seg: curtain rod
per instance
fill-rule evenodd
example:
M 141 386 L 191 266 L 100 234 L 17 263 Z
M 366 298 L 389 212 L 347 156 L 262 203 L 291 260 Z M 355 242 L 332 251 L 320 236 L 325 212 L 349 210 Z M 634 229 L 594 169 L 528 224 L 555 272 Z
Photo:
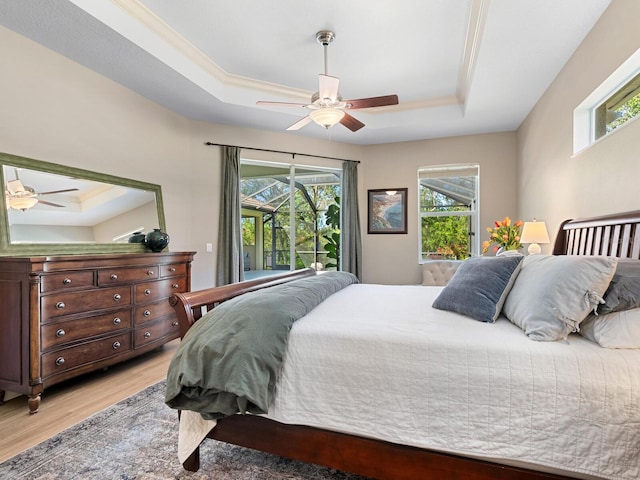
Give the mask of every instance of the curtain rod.
M 303 156 L 319 158 L 334 160 L 354 162 L 358 164 L 361 162 L 356 160 L 351 160 L 334 157 L 300 153 L 283 151 L 277 150 L 257 148 L 251 147 L 247 147 L 209 142 L 205 142 L 205 145 L 210 146 L 235 147 L 242 149 L 275 153 L 279 153 L 291 155 L 295 158 L 296 155 Z

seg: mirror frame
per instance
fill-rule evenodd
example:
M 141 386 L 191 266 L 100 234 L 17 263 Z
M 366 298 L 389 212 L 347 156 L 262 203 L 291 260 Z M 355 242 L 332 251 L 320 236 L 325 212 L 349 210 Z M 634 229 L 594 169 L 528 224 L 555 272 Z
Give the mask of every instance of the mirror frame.
M 0 152 L 0 181 L 3 190 L 0 200 L 0 256 L 17 256 L 71 254 L 118 253 L 141 253 L 148 252 L 144 244 L 137 243 L 36 243 L 28 244 L 24 243 L 16 244 L 11 243 L 10 229 L 4 191 L 6 187 L 4 176 L 4 166 L 24 168 L 60 175 L 77 177 L 83 179 L 132 188 L 152 191 L 155 195 L 159 227 L 162 231 L 166 231 L 163 203 L 160 185 L 115 176 L 28 158 Z

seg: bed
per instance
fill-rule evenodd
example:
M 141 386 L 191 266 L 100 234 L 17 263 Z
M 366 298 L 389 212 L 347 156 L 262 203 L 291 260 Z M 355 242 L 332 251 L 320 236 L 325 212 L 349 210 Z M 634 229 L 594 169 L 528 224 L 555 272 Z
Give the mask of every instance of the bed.
M 510 321 L 502 314 L 493 322 L 479 322 L 455 311 L 430 308 L 448 287 L 361 285 L 355 283 L 333 294 L 293 325 L 276 396 L 267 414 L 228 415 L 214 420 L 195 420 L 202 436 L 374 478 L 387 479 L 469 479 L 639 478 L 640 466 L 640 348 L 603 348 L 592 339 L 572 332 L 565 340 L 540 342 L 529 339 L 538 331 Z M 640 211 L 562 223 L 552 252 L 559 258 L 580 257 L 624 258 L 635 267 L 640 255 Z M 196 322 L 226 301 L 320 276 L 308 269 L 252 281 L 173 296 L 171 302 L 178 314 L 183 338 Z M 510 299 L 531 267 L 525 266 L 509 278 L 511 290 L 498 310 L 517 312 L 518 304 Z M 340 332 L 324 338 L 322 314 L 333 302 L 339 311 L 329 323 Z M 182 456 L 184 469 L 194 471 L 200 469 L 198 443 Z M 395 324 L 400 311 L 398 304 L 409 305 L 414 318 L 406 324 Z M 341 367 L 347 373 L 334 382 L 325 369 Z M 179 429 L 191 429 L 184 417 L 194 418 L 194 412 L 183 410 Z M 368 304 L 381 315 L 377 320 L 362 311 Z M 373 388 L 375 398 L 361 399 L 360 390 Z M 325 396 L 326 402 L 319 413 L 312 400 Z M 396 391 L 405 393 L 401 409 L 393 396 Z M 452 341 L 442 333 L 449 328 L 459 332 Z M 418 338 L 429 337 L 431 345 L 425 351 Z M 429 383 L 435 378 L 444 378 L 444 387 Z M 616 265 L 605 283 L 613 283 Z M 385 373 L 385 386 L 375 382 Z M 342 326 L 353 318 L 356 326 Z M 395 328 L 384 330 L 392 322 Z

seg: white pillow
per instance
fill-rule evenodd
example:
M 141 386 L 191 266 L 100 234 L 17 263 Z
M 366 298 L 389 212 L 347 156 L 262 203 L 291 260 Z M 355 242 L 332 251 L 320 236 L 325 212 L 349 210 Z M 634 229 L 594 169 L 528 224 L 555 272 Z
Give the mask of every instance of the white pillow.
M 503 312 L 510 321 L 523 329 L 529 338 L 539 341 L 554 341 L 566 339 L 569 333 L 577 331 L 579 325 L 598 304 L 603 302 L 602 297 L 616 269 L 617 259 L 613 257 L 596 256 L 592 257 L 582 256 L 567 256 L 531 255 L 525 257 L 519 274 L 504 304 Z
M 590 315 L 581 323 L 579 333 L 590 340 L 595 342 L 605 348 L 613 348 L 636 349 L 640 348 L 640 307 L 635 309 L 613 312 L 608 314 Z

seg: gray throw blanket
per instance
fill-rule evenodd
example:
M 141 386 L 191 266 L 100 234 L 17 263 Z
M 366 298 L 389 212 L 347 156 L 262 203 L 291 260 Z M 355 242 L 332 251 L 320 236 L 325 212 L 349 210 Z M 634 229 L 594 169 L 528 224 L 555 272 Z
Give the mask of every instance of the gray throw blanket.
M 245 294 L 225 302 L 206 314 L 191 327 L 180 344 L 169 366 L 165 399 L 166 404 L 174 409 L 199 411 L 205 419 L 214 419 L 238 413 L 266 413 L 275 393 L 276 385 L 292 324 L 313 309 L 326 298 L 345 287 L 358 281 L 354 275 L 346 272 L 327 272 L 322 274 L 297 280 L 281 285 Z

